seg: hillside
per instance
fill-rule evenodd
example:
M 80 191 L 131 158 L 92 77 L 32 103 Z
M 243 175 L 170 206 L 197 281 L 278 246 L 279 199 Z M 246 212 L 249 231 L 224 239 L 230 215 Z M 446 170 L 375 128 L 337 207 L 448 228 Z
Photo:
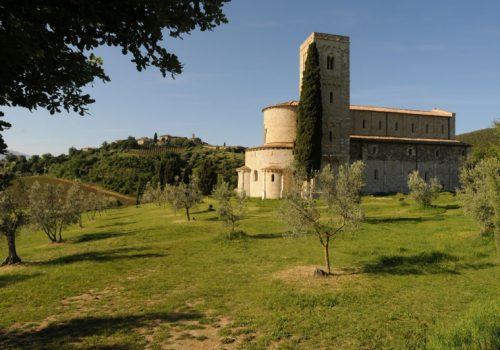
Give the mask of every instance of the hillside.
M 492 128 L 486 128 L 471 132 L 458 135 L 455 137 L 459 140 L 471 144 L 475 148 L 488 148 L 494 145 L 500 145 L 500 135 Z
M 181 181 L 188 181 L 193 176 L 204 177 L 203 183 L 208 184 L 203 190 L 205 194 L 211 193 L 210 185 L 222 180 L 226 181 L 234 188 L 237 184 L 237 174 L 235 169 L 244 164 L 244 147 L 211 147 L 194 140 L 185 138 L 178 138 L 158 144 L 150 144 L 140 145 L 134 137 L 125 140 L 116 141 L 110 144 L 104 143 L 100 148 L 87 148 L 79 150 L 71 148 L 68 155 L 53 156 L 49 154 L 27 158 L 23 156 L 8 155 L 3 162 L 9 163 L 9 167 L 19 176 L 45 175 L 72 180 L 77 179 L 85 183 L 95 184 L 103 188 L 129 196 L 135 197 L 142 192 L 147 182 L 155 184 L 171 184 Z
M 106 196 L 114 198 L 124 205 L 136 205 L 136 199 L 132 197 L 126 196 L 119 193 L 101 188 L 97 186 L 93 186 L 85 184 L 81 184 L 81 187 L 84 192 L 88 192 L 101 193 Z M 57 178 L 48 176 L 28 176 L 22 178 L 22 181 L 28 186 L 32 185 L 36 180 L 41 184 L 49 183 L 55 185 L 62 185 L 66 191 L 68 189 L 73 185 L 74 182 L 70 180 Z
M 277 217 L 281 201 L 250 200 L 248 216 L 239 227 L 247 235 L 232 241 L 224 239 L 224 228 L 213 211 L 208 211 L 209 199 L 194 211 L 195 221 L 188 223 L 183 216 L 169 209 L 153 205 L 133 206 L 110 210 L 94 221 L 85 221 L 83 230 L 75 226 L 63 233 L 66 244 L 50 244 L 44 234 L 25 229 L 19 237 L 17 247 L 24 264 L 0 269 L 0 349 L 237 349 L 424 349 L 449 334 L 460 342 L 478 336 L 484 349 L 497 349 L 495 345 L 488 347 L 484 341 L 498 333 L 498 292 L 500 288 L 500 268 L 493 238 L 479 235 L 480 227 L 463 215 L 452 195 L 442 194 L 434 208 L 418 209 L 411 203 L 403 205 L 397 196 L 362 198 L 367 220 L 356 233 L 345 235 L 333 242 L 332 255 L 335 276 L 326 279 L 310 277 L 314 268 L 323 264 L 322 249 L 316 237 L 283 238 L 286 228 Z M 473 321 L 467 313 L 480 307 L 479 322 L 488 320 L 491 326 Z M 480 349 L 465 345 L 461 347 L 442 346 L 431 349 Z M 0 256 L 6 256 L 6 246 L 1 244 Z

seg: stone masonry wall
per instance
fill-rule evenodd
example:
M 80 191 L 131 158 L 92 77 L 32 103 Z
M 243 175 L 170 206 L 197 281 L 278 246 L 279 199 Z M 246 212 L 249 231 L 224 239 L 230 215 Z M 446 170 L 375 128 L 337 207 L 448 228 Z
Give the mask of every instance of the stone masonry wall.
M 408 193 L 407 177 L 410 172 L 417 169 L 422 177 L 429 180 L 433 177 L 438 177 L 445 191 L 454 191 L 458 184 L 458 170 L 467 153 L 466 146 L 458 145 L 411 143 L 375 142 L 371 141 L 351 140 L 351 161 L 362 160 L 366 163 L 365 177 L 366 185 L 364 189 L 365 193 L 390 193 L 399 192 Z

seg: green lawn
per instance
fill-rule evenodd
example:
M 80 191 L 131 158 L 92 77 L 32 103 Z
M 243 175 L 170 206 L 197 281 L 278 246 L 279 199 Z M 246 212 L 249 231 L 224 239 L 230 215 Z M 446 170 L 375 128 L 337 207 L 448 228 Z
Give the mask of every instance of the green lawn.
M 83 229 L 73 227 L 65 233 L 66 244 L 51 244 L 42 233 L 25 230 L 18 239 L 18 251 L 25 264 L 0 269 L 0 348 L 7 348 L 190 349 L 274 348 L 279 349 L 423 349 L 427 338 L 437 329 L 454 323 L 466 313 L 471 305 L 498 298 L 500 288 L 500 266 L 493 239 L 479 235 L 479 226 L 466 218 L 451 195 L 443 194 L 432 209 L 420 209 L 393 196 L 363 198 L 366 222 L 359 230 L 334 241 L 332 255 L 335 277 L 324 279 L 311 277 L 312 270 L 323 263 L 322 248 L 315 237 L 283 238 L 284 227 L 278 220 L 279 201 L 250 201 L 249 216 L 241 224 L 245 237 L 232 241 L 223 238 L 224 227 L 216 219 L 216 214 L 205 210 L 211 201 L 207 200 L 194 211 L 195 221 L 188 223 L 183 216 L 153 205 L 115 209 L 90 222 L 86 221 Z M 6 248 L 2 242 L 0 254 L 6 256 Z

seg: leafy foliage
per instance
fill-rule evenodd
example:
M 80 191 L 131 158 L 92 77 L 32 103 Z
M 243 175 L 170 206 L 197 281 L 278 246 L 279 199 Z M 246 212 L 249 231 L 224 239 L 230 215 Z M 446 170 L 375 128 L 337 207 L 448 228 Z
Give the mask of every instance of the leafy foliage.
M 235 229 L 239 221 L 243 219 L 246 213 L 247 205 L 247 200 L 245 192 L 240 192 L 236 194 L 230 187 L 228 183 L 223 182 L 215 188 L 213 194 L 218 204 L 217 209 L 218 216 L 230 229 L 228 237 L 231 240 L 235 231 Z M 234 201 L 232 199 L 236 197 Z
M 319 170 L 321 165 L 322 116 L 322 102 L 320 72 L 319 59 L 319 54 L 315 42 L 309 45 L 302 82 L 300 99 L 297 111 L 297 135 L 294 148 L 295 166 L 299 169 L 303 169 L 307 174 L 310 177 L 315 170 Z
M 130 54 L 137 70 L 141 71 L 150 66 L 158 68 L 164 77 L 168 72 L 174 75 L 182 72 L 182 66 L 177 56 L 163 48 L 165 32 L 172 38 L 177 38 L 196 29 L 206 31 L 228 21 L 221 9 L 228 0 L 202 0 L 194 2 L 177 1 L 125 0 L 115 1 L 76 1 L 27 3 L 18 1 L 5 1 L 0 6 L 0 45 L 2 49 L 0 56 L 0 75 L 2 79 L 0 85 L 0 106 L 18 106 L 30 109 L 45 108 L 53 113 L 71 109 L 83 115 L 88 104 L 94 102 L 90 95 L 83 92 L 82 87 L 96 79 L 109 80 L 102 67 L 102 60 L 93 54 L 93 50 L 103 45 L 120 47 L 123 54 Z
M 181 182 L 175 186 L 169 186 L 167 191 L 168 195 L 166 198 L 168 199 L 170 204 L 176 209 L 184 208 L 187 220 L 190 221 L 191 219 L 190 213 L 190 209 L 195 205 L 201 201 L 202 196 L 198 188 L 198 184 L 196 178 L 192 178 L 188 183 Z
M 465 214 L 470 216 L 483 225 L 483 232 L 495 231 L 497 248 L 500 253 L 500 160 L 495 158 L 487 158 L 482 160 L 472 167 L 464 167 L 460 173 L 461 187 L 458 192 L 458 196 L 463 206 Z
M 416 201 L 419 205 L 423 207 L 427 207 L 431 206 L 433 200 L 435 200 L 441 191 L 442 187 L 438 179 L 434 177 L 428 182 L 421 178 L 417 169 L 411 172 L 408 176 L 408 186 L 410 190 L 410 197 Z
M 65 199 L 63 187 L 60 185 L 56 186 L 49 184 L 41 185 L 36 181 L 31 187 L 29 193 L 29 209 L 31 222 L 36 227 L 42 229 L 49 239 L 53 242 L 63 242 L 62 231 L 70 224 L 77 222 L 78 218 L 72 210 L 68 210 Z
M 10 128 L 11 126 L 11 124 L 2 120 L 0 120 L 0 154 L 5 154 L 5 152 L 7 149 L 7 145 L 6 145 L 2 136 L 1 133 L 2 132 Z M 0 118 L 4 116 L 4 115 L 1 111 L 0 114 Z
M 320 210 L 319 204 L 313 197 L 313 187 L 311 181 L 303 181 L 301 176 L 297 178 L 281 209 L 281 215 L 283 219 L 291 228 L 294 235 L 311 233 L 316 235 L 324 249 L 325 266 L 329 275 L 331 271 L 329 250 L 331 240 L 341 233 L 355 229 L 363 219 L 363 213 L 360 206 L 362 188 L 364 184 L 363 175 L 365 165 L 360 160 L 350 165 L 345 164 L 340 166 L 336 175 L 329 165 L 325 166 L 319 175 L 320 185 L 320 197 L 326 205 L 326 211 Z

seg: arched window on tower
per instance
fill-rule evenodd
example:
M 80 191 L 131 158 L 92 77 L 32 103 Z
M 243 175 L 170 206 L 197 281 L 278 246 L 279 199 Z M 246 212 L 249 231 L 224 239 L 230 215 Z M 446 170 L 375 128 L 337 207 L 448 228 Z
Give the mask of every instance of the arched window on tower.
M 274 182 L 275 180 L 275 175 L 273 174 L 271 174 L 271 182 Z
M 329 102 L 332 103 L 333 103 L 333 92 L 330 92 L 329 95 Z
M 374 171 L 374 180 L 377 180 L 378 178 L 378 171 L 376 168 Z
M 254 181 L 258 181 L 258 174 L 257 170 L 254 170 Z
M 366 128 L 366 120 L 363 120 L 362 123 L 362 128 Z
M 394 128 L 396 132 L 397 130 L 398 132 L 399 126 L 399 125 L 397 121 L 396 120 Z
M 382 121 L 379 121 L 378 124 L 379 131 L 380 130 L 382 129 Z
M 411 125 L 411 132 L 414 133 L 415 131 L 415 125 L 413 122 Z
M 333 138 L 333 136 L 332 131 L 329 131 L 329 141 L 332 142 Z

